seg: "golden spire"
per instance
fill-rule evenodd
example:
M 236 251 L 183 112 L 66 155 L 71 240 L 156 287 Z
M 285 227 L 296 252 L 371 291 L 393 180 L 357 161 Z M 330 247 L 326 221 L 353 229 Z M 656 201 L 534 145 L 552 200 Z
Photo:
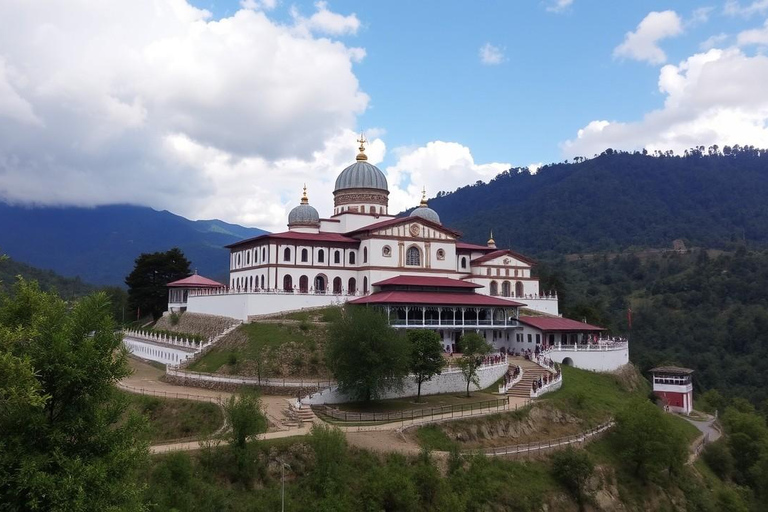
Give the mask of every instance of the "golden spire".
M 365 144 L 367 141 L 365 138 L 364 133 L 361 132 L 360 137 L 361 138 L 356 141 L 360 143 L 359 150 L 360 151 L 356 158 L 357 161 L 366 161 L 367 159 L 367 155 L 365 155 Z
M 426 197 L 426 193 L 425 188 L 423 185 L 422 194 L 422 198 L 420 203 L 420 207 L 427 207 L 428 205 Z
M 496 244 L 493 235 L 492 228 L 490 231 L 490 236 L 488 241 L 487 242 L 488 247 L 496 248 Z
M 308 204 L 307 189 L 306 184 L 304 184 L 303 189 L 303 195 L 301 199 L 301 204 Z

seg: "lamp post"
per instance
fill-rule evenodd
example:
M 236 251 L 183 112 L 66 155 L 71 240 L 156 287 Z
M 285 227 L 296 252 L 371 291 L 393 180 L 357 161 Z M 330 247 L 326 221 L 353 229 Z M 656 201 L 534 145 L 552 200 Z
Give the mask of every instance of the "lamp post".
M 286 468 L 290 469 L 290 465 L 286 464 L 282 459 L 276 459 L 281 465 L 281 512 L 285 512 L 285 475 L 284 473 Z

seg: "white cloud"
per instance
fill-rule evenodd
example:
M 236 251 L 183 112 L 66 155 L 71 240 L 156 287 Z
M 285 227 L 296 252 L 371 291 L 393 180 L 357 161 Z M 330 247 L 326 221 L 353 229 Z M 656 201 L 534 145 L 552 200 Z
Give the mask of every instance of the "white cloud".
M 485 43 L 479 50 L 479 57 L 482 64 L 487 65 L 497 65 L 502 63 L 505 59 L 503 49 L 490 43 Z
M 742 6 L 740 2 L 736 0 L 727 0 L 723 9 L 725 14 L 731 16 L 738 16 L 749 17 L 755 14 L 762 14 L 768 11 L 768 0 L 757 0 Z
M 627 33 L 623 42 L 615 48 L 613 53 L 614 57 L 621 57 L 648 62 L 652 64 L 660 64 L 666 62 L 667 58 L 663 50 L 658 46 L 658 42 L 664 39 L 676 36 L 682 33 L 682 24 L 680 16 L 672 10 L 660 12 L 651 12 L 642 20 L 635 31 Z
M 714 7 L 709 6 L 705 7 L 696 8 L 693 12 L 690 19 L 687 21 L 686 25 L 691 26 L 702 24 L 707 22 L 711 13 L 714 9 Z
M 532 174 L 536 174 L 540 168 L 544 165 L 543 162 L 538 162 L 536 163 L 532 163 L 527 166 L 528 171 Z
M 737 37 L 737 44 L 741 46 L 756 45 L 768 45 L 768 20 L 766 20 L 764 26 L 758 29 L 752 29 L 740 32 Z
M 353 71 L 353 63 L 365 53 L 328 38 L 315 38 L 300 27 L 275 23 L 260 11 L 244 9 L 227 18 L 212 21 L 209 13 L 179 0 L 85 1 L 66 3 L 37 0 L 7 0 L 0 3 L 0 16 L 4 27 L 0 35 L 0 200 L 19 203 L 91 205 L 125 202 L 169 209 L 189 217 L 217 216 L 227 220 L 266 219 L 289 200 L 286 187 L 295 187 L 290 199 L 299 193 L 301 182 L 319 172 L 318 187 L 337 173 L 342 160 L 333 157 L 345 143 L 347 162 L 356 154 L 352 130 L 369 103 Z M 284 174 L 285 188 L 275 182 Z M 329 11 L 321 4 L 317 12 Z
M 356 34 L 360 26 L 360 21 L 354 13 L 346 16 L 335 13 L 328 10 L 327 2 L 323 1 L 319 1 L 314 4 L 317 10 L 311 17 L 307 18 L 302 17 L 297 8 L 293 7 L 291 12 L 295 25 L 299 28 L 312 33 L 334 35 L 334 36 L 351 35 Z
M 479 180 L 487 181 L 512 166 L 508 163 L 492 163 L 480 164 L 476 163 L 469 148 L 455 142 L 432 141 L 421 147 L 396 150 L 393 152 L 399 156 L 396 164 L 385 168 L 389 186 L 389 212 L 398 212 L 418 205 L 421 195 L 422 187 L 426 187 L 428 196 L 433 196 L 439 191 L 452 191 L 461 186 L 474 183 Z
M 725 33 L 719 33 L 710 37 L 701 43 L 700 42 L 699 48 L 704 51 L 706 51 L 720 46 L 728 40 L 729 36 Z
M 573 0 L 555 0 L 547 6 L 546 10 L 550 12 L 560 13 L 567 9 L 573 4 Z
M 277 4 L 277 0 L 240 0 L 240 6 L 245 9 L 256 10 L 271 10 L 275 8 Z
M 660 71 L 658 86 L 665 99 L 664 107 L 647 113 L 642 120 L 633 122 L 593 121 L 578 132 L 577 137 L 562 144 L 565 157 L 582 156 L 589 157 L 608 148 L 631 150 L 646 148 L 650 151 L 671 149 L 678 153 L 693 146 L 728 145 L 752 145 L 768 148 L 768 90 L 762 85 L 768 82 L 768 57 L 762 55 L 748 56 L 736 47 L 725 50 L 714 49 L 694 55 L 676 65 L 666 65 Z

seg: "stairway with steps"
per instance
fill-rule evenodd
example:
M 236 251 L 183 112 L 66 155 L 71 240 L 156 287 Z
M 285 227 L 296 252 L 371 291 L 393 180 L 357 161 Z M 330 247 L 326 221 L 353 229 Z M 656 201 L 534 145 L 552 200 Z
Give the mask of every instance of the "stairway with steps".
M 536 363 L 521 357 L 509 357 L 510 365 L 515 365 L 521 367 L 523 375 L 520 381 L 509 389 L 506 394 L 515 397 L 529 398 L 533 381 L 538 380 L 540 376 L 550 373 Z
M 282 425 L 289 428 L 297 428 L 302 426 L 302 424 L 313 423 L 316 417 L 315 415 L 309 406 L 304 406 L 300 409 L 295 406 L 294 403 L 290 403 L 287 410 L 285 412 L 286 418 L 282 421 Z

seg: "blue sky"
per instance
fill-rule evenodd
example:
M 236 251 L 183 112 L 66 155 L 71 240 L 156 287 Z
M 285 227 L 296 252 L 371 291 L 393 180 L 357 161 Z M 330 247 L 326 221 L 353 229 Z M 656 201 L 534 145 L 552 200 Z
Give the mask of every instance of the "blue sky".
M 418 203 L 424 186 L 429 196 L 481 180 L 487 181 L 511 166 L 527 167 L 597 154 L 608 148 L 682 151 L 692 146 L 747 144 L 768 148 L 768 0 L 600 2 L 590 0 L 440 1 L 385 2 L 253 0 L 81 0 L 69 3 L 40 0 L 0 1 L 4 30 L 0 32 L 0 200 L 14 204 L 91 206 L 124 202 L 169 210 L 193 219 L 214 218 L 275 231 L 284 229 L 288 211 L 298 203 L 304 183 L 309 188 L 310 202 L 325 216 L 331 215 L 334 178 L 357 154 L 356 132 L 366 131 L 369 160 L 387 174 L 391 212 L 398 212 Z

